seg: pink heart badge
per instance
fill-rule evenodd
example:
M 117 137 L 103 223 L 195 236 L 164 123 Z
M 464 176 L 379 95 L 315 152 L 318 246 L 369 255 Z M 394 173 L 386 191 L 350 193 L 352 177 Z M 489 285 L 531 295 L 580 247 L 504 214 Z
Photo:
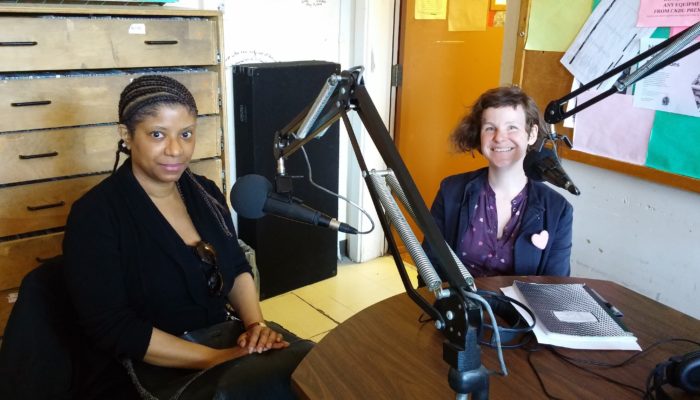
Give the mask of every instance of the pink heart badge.
M 544 250 L 548 242 L 549 236 L 547 230 L 544 230 L 538 234 L 533 234 L 531 238 L 531 240 L 534 246 L 542 250 Z

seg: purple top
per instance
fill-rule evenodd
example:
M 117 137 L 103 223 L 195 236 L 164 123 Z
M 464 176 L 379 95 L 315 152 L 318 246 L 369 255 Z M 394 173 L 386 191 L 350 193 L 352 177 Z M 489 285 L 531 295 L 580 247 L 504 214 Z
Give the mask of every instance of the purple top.
M 511 202 L 511 216 L 504 228 L 501 239 L 497 238 L 498 223 L 495 193 L 486 180 L 480 191 L 473 216 L 468 228 L 461 239 L 458 250 L 458 257 L 473 276 L 514 275 L 513 251 L 516 238 L 520 228 L 520 224 L 527 202 L 527 184 L 523 189 Z

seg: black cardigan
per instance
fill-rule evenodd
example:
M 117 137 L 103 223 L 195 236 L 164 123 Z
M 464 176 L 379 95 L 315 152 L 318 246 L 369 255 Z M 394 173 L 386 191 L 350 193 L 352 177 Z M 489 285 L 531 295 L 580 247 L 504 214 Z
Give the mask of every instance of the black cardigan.
M 140 361 L 146 353 L 153 327 L 175 335 L 224 321 L 226 296 L 214 297 L 209 295 L 205 273 L 191 247 L 187 246 L 155 206 L 133 175 L 130 159 L 115 173 L 93 188 L 74 204 L 68 219 L 63 247 L 66 265 L 66 280 L 69 293 L 78 315 L 78 322 L 90 340 L 87 346 L 94 346 L 98 352 L 105 354 L 104 364 L 94 368 L 88 380 L 99 386 L 107 386 L 118 360 L 126 357 Z M 229 212 L 224 210 L 224 217 L 232 238 L 225 235 L 204 200 L 187 174 L 183 174 L 179 182 L 189 215 L 203 240 L 214 245 L 225 283 L 224 294 L 229 292 L 237 275 L 252 270 L 238 244 Z M 199 183 L 222 204 L 227 205 L 224 196 L 214 183 L 201 176 L 195 176 Z

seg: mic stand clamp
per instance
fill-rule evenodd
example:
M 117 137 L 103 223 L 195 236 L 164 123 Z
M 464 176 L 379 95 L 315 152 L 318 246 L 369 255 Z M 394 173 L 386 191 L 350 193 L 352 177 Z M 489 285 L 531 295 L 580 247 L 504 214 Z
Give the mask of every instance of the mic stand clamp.
M 552 148 L 556 154 L 557 152 L 557 142 L 562 141 L 570 150 L 573 146 L 569 136 L 559 134 L 555 131 L 555 127 L 552 123 L 550 126 L 550 132 L 541 140 L 533 147 L 537 152 L 541 152 L 546 143 L 551 143 Z
M 293 176 L 287 174 L 285 164 L 286 157 L 282 156 L 282 151 L 293 142 L 296 140 L 295 136 L 291 133 L 282 135 L 280 132 L 276 132 L 273 141 L 273 154 L 277 164 L 276 169 L 277 169 L 274 180 L 274 188 L 276 193 L 286 196 L 291 200 L 292 196 L 293 188 L 292 180 L 295 178 L 304 178 L 301 176 Z
M 440 321 L 436 321 L 436 328 L 443 331 L 446 338 L 443 342 L 443 360 L 449 364 L 448 381 L 451 388 L 457 394 L 457 398 L 466 398 L 470 392 L 475 400 L 488 400 L 489 386 L 489 371 L 482 365 L 480 356 L 481 351 L 478 341 L 478 327 L 469 325 L 469 321 L 480 321 L 480 307 L 472 301 L 457 295 L 451 289 L 451 295 L 437 299 L 434 305 L 443 317 L 444 324 Z

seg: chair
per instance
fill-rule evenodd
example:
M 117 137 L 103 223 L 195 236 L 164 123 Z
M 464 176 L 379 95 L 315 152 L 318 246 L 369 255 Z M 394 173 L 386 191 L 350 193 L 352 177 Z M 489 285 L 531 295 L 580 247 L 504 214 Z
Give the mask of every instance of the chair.
M 19 295 L 9 318 L 0 350 L 0 399 L 71 399 L 71 380 L 73 369 L 71 354 L 81 336 L 72 317 L 72 307 L 68 297 L 63 277 L 63 256 L 57 256 L 45 262 L 26 275 L 20 285 Z

